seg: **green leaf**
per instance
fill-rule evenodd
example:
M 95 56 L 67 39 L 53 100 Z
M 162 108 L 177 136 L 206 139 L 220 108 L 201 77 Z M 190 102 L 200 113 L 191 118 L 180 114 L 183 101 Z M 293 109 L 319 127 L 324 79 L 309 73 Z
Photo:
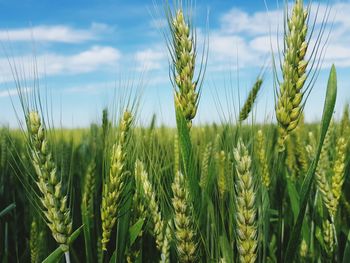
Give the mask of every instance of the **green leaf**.
M 110 262 L 116 262 L 120 263 L 125 262 L 125 251 L 126 251 L 128 247 L 128 243 L 130 222 L 132 202 L 132 197 L 129 193 L 131 192 L 132 188 L 132 184 L 133 183 L 129 182 L 123 191 L 124 199 L 125 197 L 125 202 L 122 202 L 122 204 L 120 208 L 120 215 L 121 215 L 118 219 L 117 225 L 116 242 L 116 247 L 114 252 L 115 254 L 115 258 L 111 258 Z
M 315 158 L 310 167 L 307 173 L 302 186 L 300 194 L 300 210 L 298 216 L 297 221 L 294 225 L 288 243 L 285 255 L 285 259 L 284 262 L 293 262 L 294 258 L 297 253 L 294 252 L 298 250 L 300 236 L 308 200 L 311 191 L 314 174 L 318 163 L 322 147 L 333 113 L 335 105 L 337 90 L 337 83 L 336 70 L 333 64 L 331 69 L 328 81 L 326 96 L 325 100 L 323 113 L 321 127 L 321 133 L 320 138 L 317 149 Z
M 139 219 L 134 225 L 130 227 L 129 231 L 130 239 L 130 245 L 131 247 L 139 235 L 142 230 L 143 225 L 144 223 L 144 219 Z
M 176 110 L 176 119 L 178 134 L 182 162 L 184 171 L 184 175 L 187 179 L 189 189 L 192 200 L 194 205 L 193 206 L 197 215 L 199 215 L 200 203 L 200 198 L 195 198 L 199 196 L 200 190 L 199 181 L 197 177 L 198 173 L 195 172 L 194 158 L 191 139 L 190 134 L 190 130 L 188 127 L 187 122 L 183 114 L 180 110 Z
M 64 255 L 64 253 L 61 247 L 59 247 L 53 251 L 43 262 L 44 263 L 51 263 L 58 262 L 60 258 Z M 75 230 L 69 238 L 68 241 L 68 245 L 71 245 L 79 235 L 83 229 L 84 225 L 82 225 L 76 230 Z
M 350 230 L 348 233 L 346 244 L 344 251 L 343 258 L 342 262 L 345 263 L 347 263 L 350 258 Z
M 92 249 L 91 243 L 92 245 L 91 238 L 91 228 L 93 225 L 92 223 L 91 225 L 89 214 L 86 210 L 87 210 L 86 206 L 85 204 L 82 208 L 83 211 L 82 216 L 82 222 L 84 226 L 83 230 L 84 238 L 85 249 L 86 261 L 88 263 L 93 262 Z M 85 202 L 87 201 L 83 201 L 81 202 Z
M 0 212 L 0 218 L 8 213 L 13 209 L 16 207 L 15 203 L 13 203 L 9 205 Z
M 294 224 L 296 221 L 298 216 L 299 210 L 299 195 L 297 191 L 293 182 L 289 179 L 287 179 L 287 186 L 288 194 L 290 199 L 292 211 L 293 212 Z
M 232 262 L 234 261 L 233 250 L 230 245 L 229 240 L 228 242 L 227 236 L 222 235 L 222 236 L 219 237 L 219 241 L 222 254 L 225 261 L 226 262 Z

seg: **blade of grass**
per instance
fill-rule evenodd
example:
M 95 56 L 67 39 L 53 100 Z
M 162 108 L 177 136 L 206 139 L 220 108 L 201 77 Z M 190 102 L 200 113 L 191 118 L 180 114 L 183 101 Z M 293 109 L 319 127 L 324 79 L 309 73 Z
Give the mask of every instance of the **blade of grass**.
M 347 263 L 350 258 L 350 230 L 348 233 L 346 244 L 344 251 L 342 263 Z
M 13 203 L 9 205 L 0 212 L 0 218 L 8 213 L 16 207 L 15 203 Z
M 130 246 L 132 246 L 140 233 L 142 230 L 142 228 L 144 223 L 144 219 L 139 219 L 134 225 L 130 227 L 129 231 L 130 241 Z

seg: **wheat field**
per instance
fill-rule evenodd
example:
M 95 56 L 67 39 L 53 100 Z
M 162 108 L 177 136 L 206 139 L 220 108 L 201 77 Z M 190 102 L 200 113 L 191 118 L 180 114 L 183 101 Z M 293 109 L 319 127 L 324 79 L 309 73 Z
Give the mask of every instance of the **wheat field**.
M 168 21 L 164 44 L 168 49 L 170 61 L 169 80 L 173 87 L 176 127 L 157 126 L 155 114 L 148 125 L 139 125 L 138 118 L 141 103 L 137 93 L 127 95 L 114 107 L 102 109 L 100 120 L 83 129 L 61 129 L 53 126 L 39 90 L 25 91 L 19 82 L 17 89 L 24 121 L 19 129 L 0 128 L 0 262 L 237 262 L 350 262 L 350 191 L 350 161 L 350 117 L 349 104 L 344 108 L 341 119 L 334 118 L 337 90 L 336 64 L 330 68 L 324 104 L 318 109 L 323 112 L 321 121 L 316 123 L 304 122 L 304 108 L 322 62 L 323 45 L 327 40 L 326 25 L 315 31 L 309 14 L 317 11 L 301 0 L 295 0 L 286 11 L 281 42 L 283 47 L 272 59 L 271 69 L 264 72 L 274 76 L 275 122 L 262 124 L 254 121 L 252 114 L 261 89 L 266 88 L 263 76 L 258 76 L 236 116 L 230 116 L 237 121 L 210 125 L 194 125 L 206 72 L 207 54 L 206 42 L 202 44 L 204 51 L 199 53 L 195 26 L 192 22 L 190 2 L 164 5 L 164 16 Z M 326 13 L 324 17 L 324 25 L 328 22 Z

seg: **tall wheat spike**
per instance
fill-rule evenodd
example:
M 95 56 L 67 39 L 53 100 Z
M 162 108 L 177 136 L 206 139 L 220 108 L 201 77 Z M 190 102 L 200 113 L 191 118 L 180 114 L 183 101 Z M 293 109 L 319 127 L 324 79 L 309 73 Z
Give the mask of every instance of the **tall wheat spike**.
M 196 80 L 195 78 L 196 50 L 196 45 L 194 33 L 188 17 L 186 19 L 183 11 L 180 4 L 180 6 L 174 15 L 169 10 L 168 17 L 168 22 L 171 34 L 171 43 L 169 43 L 169 48 L 172 61 L 172 81 L 175 88 L 175 106 L 178 111 L 181 111 L 187 122 L 189 129 L 192 125 L 192 122 L 197 112 L 200 87 L 203 75 L 200 73 Z
M 251 263 L 256 261 L 257 257 L 257 248 L 258 246 L 257 235 L 256 212 L 257 214 L 256 203 L 256 196 L 254 186 L 254 179 L 251 172 L 251 157 L 250 157 L 247 149 L 241 140 L 239 140 L 237 146 L 234 150 L 234 158 L 236 162 L 236 168 L 237 176 L 235 185 L 236 191 L 236 222 L 237 226 L 236 235 L 236 239 L 240 262 L 245 263 Z
M 47 224 L 55 240 L 59 244 L 63 251 L 68 253 L 69 248 L 68 239 L 72 231 L 72 220 L 70 214 L 70 210 L 67 205 L 68 196 L 63 193 L 62 184 L 60 177 L 57 173 L 56 165 L 52 158 L 52 154 L 50 152 L 45 129 L 41 122 L 40 116 L 37 111 L 30 111 L 26 119 L 29 134 L 31 159 L 33 165 L 37 176 L 37 185 L 41 193 L 40 199 L 44 208 L 43 212 L 47 220 Z
M 279 130 L 280 134 L 279 139 L 279 151 L 284 151 L 284 143 L 288 134 L 297 127 L 301 115 L 302 109 L 301 103 L 303 99 L 303 93 L 302 89 L 307 77 L 306 69 L 309 62 L 304 58 L 308 47 L 308 43 L 306 39 L 308 28 L 307 22 L 308 14 L 308 10 L 305 10 L 303 4 L 303 0 L 296 0 L 292 11 L 292 15 L 288 18 L 285 35 L 285 41 L 284 60 L 282 68 L 283 80 L 277 93 L 277 101 L 275 106 L 276 110 L 276 115 L 279 125 Z
M 129 111 L 125 111 L 120 122 L 119 130 L 120 129 L 119 139 L 113 146 L 111 154 L 110 166 L 109 175 L 103 186 L 102 198 L 101 211 L 102 233 L 102 248 L 105 252 L 107 249 L 107 244 L 109 243 L 111 232 L 115 224 L 116 223 L 121 194 L 123 190 L 125 179 L 126 173 L 125 169 L 126 163 L 126 157 L 127 155 L 126 148 L 128 141 L 128 134 L 129 136 L 132 120 L 132 116 Z
M 189 192 L 186 185 L 184 177 L 181 172 L 176 173 L 172 187 L 174 198 L 173 196 L 172 202 L 174 209 L 175 215 L 174 220 L 175 226 L 175 230 L 176 244 L 179 262 L 195 262 L 196 257 L 198 253 L 197 248 L 195 225 L 193 221 L 193 209 L 191 203 L 189 199 Z

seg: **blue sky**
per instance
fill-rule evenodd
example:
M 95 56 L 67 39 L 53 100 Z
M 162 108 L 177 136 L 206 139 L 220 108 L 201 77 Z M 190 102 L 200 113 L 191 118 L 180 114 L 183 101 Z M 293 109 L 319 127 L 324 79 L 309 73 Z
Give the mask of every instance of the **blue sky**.
M 54 118 L 57 124 L 67 127 L 84 127 L 99 119 L 103 108 L 112 105 L 114 91 L 120 91 L 120 85 L 133 81 L 137 85 L 139 78 L 143 80 L 142 108 L 139 113 L 141 123 L 146 124 L 153 113 L 157 113 L 158 121 L 170 125 L 174 125 L 173 92 L 168 77 L 168 58 L 162 33 L 164 20 L 161 7 L 155 9 L 154 3 L 162 4 L 162 1 L 144 0 L 116 1 L 54 1 L 0 0 L 0 41 L 3 47 L 0 51 L 0 123 L 16 128 L 17 122 L 10 98 L 14 101 L 15 108 L 19 110 L 13 79 L 7 59 L 10 58 L 26 75 L 28 82 L 25 86 L 30 89 L 33 70 L 31 62 L 34 54 L 37 60 L 41 88 L 46 86 L 50 93 Z M 270 38 L 276 51 L 277 28 L 282 20 L 282 9 L 278 7 L 277 1 L 266 0 L 267 9 L 263 0 L 254 1 L 210 0 L 201 1 L 196 2 L 194 20 L 197 27 L 198 40 L 200 49 L 205 35 L 209 34 L 209 52 L 207 72 L 196 122 L 205 123 L 232 118 L 250 88 L 263 65 L 268 65 L 271 52 L 270 45 Z M 327 78 L 331 63 L 335 63 L 338 69 L 339 87 L 336 116 L 339 116 L 346 102 L 350 101 L 350 17 L 350 2 L 330 1 L 331 17 L 334 25 L 318 80 L 306 104 L 306 120 L 311 121 L 318 120 L 321 116 Z M 259 122 L 272 121 L 274 116 L 274 105 L 271 67 L 267 67 L 263 87 L 254 111 Z M 325 11 L 326 5 L 321 1 L 319 14 Z M 209 19 L 209 33 L 206 29 L 207 15 Z M 321 21 L 319 16 L 316 25 L 317 30 Z

